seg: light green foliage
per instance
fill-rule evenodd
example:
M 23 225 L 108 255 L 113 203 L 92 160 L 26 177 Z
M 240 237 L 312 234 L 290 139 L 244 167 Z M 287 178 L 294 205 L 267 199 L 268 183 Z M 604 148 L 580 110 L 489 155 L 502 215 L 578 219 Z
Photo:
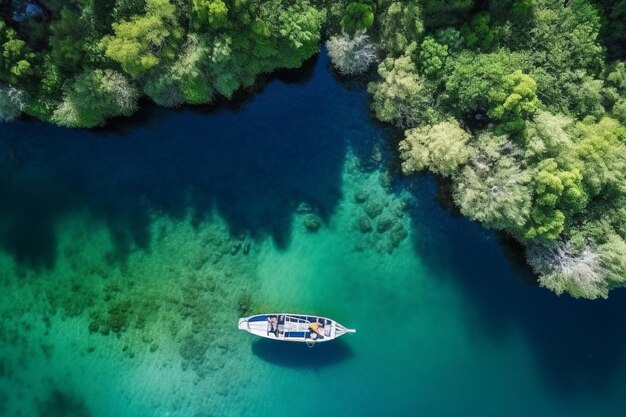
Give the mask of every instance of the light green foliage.
M 470 149 L 467 145 L 470 135 L 462 129 L 456 120 L 447 120 L 432 126 L 427 126 L 406 130 L 405 139 L 400 142 L 399 148 L 402 160 L 402 171 L 407 174 L 427 169 L 437 174 L 448 176 L 452 175 L 460 165 L 466 163 L 470 155 Z
M 498 230 L 519 231 L 528 221 L 530 215 L 532 191 L 530 186 L 532 177 L 528 169 L 524 168 L 521 161 L 521 153 L 512 139 L 503 135 L 494 135 L 490 133 L 482 133 L 472 145 L 472 149 L 470 161 L 455 177 L 453 198 L 463 214 L 484 224 L 488 227 Z
M 278 30 L 281 36 L 281 47 L 285 48 L 288 52 L 283 62 L 286 67 L 294 67 L 299 65 L 303 60 L 308 58 L 318 50 L 321 37 L 321 26 L 325 17 L 325 13 L 316 9 L 306 2 L 299 2 L 281 11 L 278 16 L 278 21 L 273 24 L 278 26 Z
M 481 112 L 486 113 L 497 106 L 504 103 L 497 99 L 506 91 L 506 77 L 517 70 L 523 70 L 526 65 L 525 59 L 523 55 L 502 50 L 498 52 L 487 54 L 476 54 L 468 52 L 464 52 L 454 59 L 449 61 L 451 70 L 445 84 L 449 107 L 461 116 Z
M 380 25 L 380 31 L 379 35 L 381 48 L 394 56 L 404 55 L 410 47 L 417 44 L 421 38 L 424 31 L 424 26 L 422 21 L 420 8 L 415 0 L 408 1 L 394 1 L 387 4 L 383 1 L 382 12 L 378 20 Z
M 524 136 L 525 146 L 525 153 L 524 157 L 529 163 L 536 164 L 545 159 L 550 158 L 554 158 L 564 163 L 571 160 L 573 153 L 574 145 L 571 136 L 567 131 L 574 122 L 571 118 L 563 115 L 555 115 L 545 111 L 541 111 L 537 113 L 532 121 L 527 122 Z
M 73 82 L 66 88 L 63 101 L 54 113 L 52 119 L 59 124 L 71 127 L 91 127 L 102 125 L 107 117 L 131 114 L 136 109 L 137 92 L 135 88 L 123 75 L 110 70 L 90 70 L 84 72 L 75 78 Z
M 192 0 L 193 17 L 192 21 L 196 29 L 200 29 L 208 26 L 209 27 L 214 30 L 220 29 L 225 27 L 229 24 L 228 15 L 228 6 L 221 0 Z
M 374 21 L 374 14 L 373 5 L 364 3 L 352 2 L 347 5 L 342 21 L 342 28 L 349 34 L 353 34 L 359 31 L 369 29 L 372 25 Z
M 498 127 L 502 132 L 509 133 L 521 133 L 525 126 L 525 121 L 533 115 L 538 107 L 539 101 L 536 95 L 537 87 L 535 80 L 530 76 L 518 70 L 510 74 L 503 77 L 502 82 L 492 93 L 492 104 L 487 114 L 492 118 L 503 123 Z
M 444 44 L 439 44 L 436 40 L 431 37 L 426 37 L 420 46 L 419 59 L 422 71 L 426 76 L 434 78 L 438 76 L 444 68 L 446 60 L 448 56 L 448 46 Z
M 11 83 L 18 84 L 34 74 L 34 69 L 32 63 L 35 56 L 23 40 L 19 39 L 15 31 L 9 27 L 0 18 L 0 80 L 6 81 Z
M 387 58 L 379 65 L 378 72 L 383 81 L 370 83 L 367 90 L 373 94 L 372 108 L 380 120 L 393 123 L 398 126 L 405 128 L 416 126 L 421 123 L 431 122 L 437 118 L 433 108 L 432 88 L 418 73 L 416 67 L 410 57 L 404 56 L 396 59 Z
M 131 20 L 113 24 L 114 36 L 105 37 L 102 42 L 106 55 L 110 58 L 120 63 L 125 71 L 133 77 L 137 77 L 159 64 L 164 58 L 168 59 L 168 42 L 174 42 L 181 37 L 180 29 L 176 25 L 174 19 L 174 7 L 166 0 L 146 0 L 146 15 L 134 16 Z
M 575 147 L 576 157 L 581 164 L 581 168 L 584 178 L 584 183 L 588 194 L 592 197 L 602 194 L 605 199 L 612 198 L 618 198 L 622 195 L 626 195 L 626 143 L 626 128 L 616 120 L 609 118 L 604 118 L 597 123 L 590 120 L 577 123 L 573 131 L 577 142 Z
M 474 16 L 468 24 L 464 25 L 461 32 L 468 48 L 477 48 L 485 51 L 489 51 L 497 45 L 499 37 L 500 29 L 492 25 L 490 14 L 483 12 Z
M 587 197 L 582 184 L 582 174 L 576 169 L 567 170 L 560 166 L 555 159 L 550 158 L 542 161 L 538 164 L 537 173 L 534 178 L 534 197 L 530 220 L 526 227 L 524 234 L 527 239 L 534 240 L 555 240 L 564 230 L 566 217 L 564 211 L 576 212 L 581 210 L 587 202 Z

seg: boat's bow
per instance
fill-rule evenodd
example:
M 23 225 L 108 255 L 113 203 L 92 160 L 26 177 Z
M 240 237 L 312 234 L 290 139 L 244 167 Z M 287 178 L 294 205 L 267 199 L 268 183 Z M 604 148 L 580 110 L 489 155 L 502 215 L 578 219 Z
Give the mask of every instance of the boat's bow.
M 335 338 L 347 333 L 356 333 L 356 329 L 347 328 L 339 323 L 335 322 Z

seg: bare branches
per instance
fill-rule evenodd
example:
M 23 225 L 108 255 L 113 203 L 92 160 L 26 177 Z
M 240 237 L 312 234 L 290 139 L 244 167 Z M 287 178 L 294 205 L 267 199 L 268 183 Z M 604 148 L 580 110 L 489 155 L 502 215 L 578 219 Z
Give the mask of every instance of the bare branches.
M 375 45 L 371 43 L 368 35 L 363 31 L 356 32 L 353 36 L 344 33 L 336 36 L 332 36 L 327 42 L 328 53 L 335 68 L 343 75 L 357 75 L 365 72 L 378 60 L 377 51 Z

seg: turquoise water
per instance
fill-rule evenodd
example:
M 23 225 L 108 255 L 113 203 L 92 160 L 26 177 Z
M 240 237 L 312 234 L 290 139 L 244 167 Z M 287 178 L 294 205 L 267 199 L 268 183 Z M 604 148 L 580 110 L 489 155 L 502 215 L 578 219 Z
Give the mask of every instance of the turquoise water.
M 625 416 L 626 292 L 614 291 L 608 301 L 585 302 L 557 296 L 537 287 L 515 246 L 444 208 L 445 198 L 432 177 L 400 178 L 393 150 L 395 134 L 370 119 L 363 82 L 345 83 L 333 78 L 322 55 L 303 70 L 269 78 L 261 90 L 230 105 L 171 111 L 148 107 L 131 120 L 115 120 L 109 128 L 97 131 L 65 130 L 30 120 L 0 127 L 0 288 L 0 415 L 5 416 L 396 416 Z M 241 314 L 281 310 L 328 315 L 359 332 L 313 348 L 261 340 L 235 329 Z

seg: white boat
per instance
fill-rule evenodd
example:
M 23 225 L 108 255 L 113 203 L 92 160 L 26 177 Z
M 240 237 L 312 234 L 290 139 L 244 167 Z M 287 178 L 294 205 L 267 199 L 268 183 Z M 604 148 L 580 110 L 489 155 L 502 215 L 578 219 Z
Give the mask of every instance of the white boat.
M 239 319 L 238 329 L 247 331 L 252 334 L 265 338 L 283 341 L 298 342 L 303 342 L 310 345 L 315 343 L 326 342 L 337 338 L 347 333 L 355 333 L 357 330 L 347 328 L 333 320 L 323 317 L 297 314 L 281 313 L 275 313 L 271 314 L 261 314 Z

